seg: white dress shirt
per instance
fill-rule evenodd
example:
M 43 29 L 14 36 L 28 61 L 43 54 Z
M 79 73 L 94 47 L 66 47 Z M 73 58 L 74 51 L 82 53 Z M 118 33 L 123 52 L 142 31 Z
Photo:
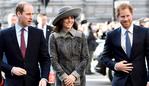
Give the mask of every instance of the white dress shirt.
M 19 46 L 20 48 L 21 42 L 21 30 L 23 27 L 22 27 L 18 24 L 15 25 L 16 35 Z M 25 30 L 24 29 L 24 33 L 25 45 L 27 49 L 28 36 L 28 27 L 24 27 Z
M 132 47 L 133 39 L 133 27 L 134 27 L 132 23 L 130 27 L 128 30 L 121 26 L 121 45 L 123 49 L 125 52 L 126 54 L 126 44 L 125 46 L 126 38 L 126 33 L 125 35 L 126 31 L 130 31 L 129 32 L 128 34 L 130 39 L 131 45 Z
M 40 25 L 39 23 L 37 27 L 42 30 L 43 30 L 44 36 L 46 39 L 46 29 L 47 25 L 42 26 L 41 23 Z
M 126 54 L 126 44 L 125 46 L 126 40 L 126 31 L 130 31 L 129 32 L 128 34 L 130 39 L 131 45 L 132 47 L 133 41 L 133 29 L 134 27 L 132 23 L 131 26 L 127 29 L 129 30 L 125 29 L 122 25 L 120 28 L 121 28 L 121 44 L 122 48 L 125 52 Z M 117 70 L 116 65 L 115 63 L 114 69 Z

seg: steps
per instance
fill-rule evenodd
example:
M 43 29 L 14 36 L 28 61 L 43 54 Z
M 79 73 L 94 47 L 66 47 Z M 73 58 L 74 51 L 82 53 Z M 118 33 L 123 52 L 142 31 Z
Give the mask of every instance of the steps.
M 38 13 L 39 5 L 40 7 L 41 12 L 44 11 L 48 14 L 49 19 L 53 19 L 58 12 L 59 9 L 63 6 L 70 5 L 74 7 L 78 7 L 82 8 L 83 12 L 85 15 L 86 19 L 87 19 L 92 22 L 104 22 L 109 20 L 112 19 L 113 15 L 113 0 L 50 0 L 50 3 L 49 3 L 47 8 L 46 9 L 40 4 L 42 3 L 38 1 L 40 0 L 22 0 L 33 4 L 34 8 L 35 15 L 36 14 Z M 129 0 L 132 5 L 133 5 L 135 9 L 134 14 L 134 19 L 138 19 L 142 17 L 149 17 L 149 9 L 148 11 L 149 5 L 149 0 Z M 16 4 L 21 0 L 0 0 L 0 18 L 1 18 L 0 22 L 6 23 L 7 21 L 7 17 L 8 13 L 13 12 L 15 12 L 14 11 Z M 36 18 L 35 16 L 34 19 Z

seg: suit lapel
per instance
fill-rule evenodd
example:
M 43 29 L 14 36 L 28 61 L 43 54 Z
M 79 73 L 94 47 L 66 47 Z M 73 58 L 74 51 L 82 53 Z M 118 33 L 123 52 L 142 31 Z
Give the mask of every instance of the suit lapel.
M 138 33 L 139 34 L 138 30 L 139 28 L 138 27 L 134 25 L 133 32 L 133 42 L 131 50 L 131 59 L 135 58 L 134 57 L 133 55 L 135 50 L 137 50 L 134 48 L 138 47 L 136 45 L 136 41 L 137 41 L 139 37 Z
M 127 56 L 121 45 L 121 28 L 119 28 L 118 32 L 119 30 L 117 38 L 118 36 L 117 40 L 118 38 L 118 45 L 120 46 L 120 50 L 124 53 L 124 57 L 126 57 Z
M 25 58 L 29 57 L 27 56 L 29 51 L 32 46 L 30 46 L 32 41 L 34 40 L 30 40 L 35 38 L 32 38 L 34 34 L 32 32 L 32 28 L 30 27 L 28 27 L 28 39 L 27 43 L 26 56 L 25 54 L 26 57 Z
M 118 44 L 115 44 L 119 46 L 119 49 L 122 53 L 123 58 L 128 59 L 127 55 L 126 54 L 121 45 L 121 28 L 118 28 L 115 38 L 115 42 Z
M 17 48 L 13 50 L 17 50 L 16 51 L 19 55 L 19 57 L 22 57 L 21 51 L 19 46 L 16 34 L 15 26 L 13 27 L 12 28 L 10 32 L 12 32 L 10 34 L 11 36 L 9 37 L 12 37 L 12 45 L 15 47 L 13 48 Z
M 119 27 L 116 38 L 118 45 L 119 46 L 121 46 L 121 29 Z M 121 48 L 122 50 L 122 47 Z

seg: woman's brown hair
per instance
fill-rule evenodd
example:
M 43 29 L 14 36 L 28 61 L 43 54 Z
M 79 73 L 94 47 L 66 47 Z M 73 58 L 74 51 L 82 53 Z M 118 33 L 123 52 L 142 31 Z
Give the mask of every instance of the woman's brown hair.
M 56 26 L 54 29 L 54 32 L 60 32 L 63 27 L 63 20 L 64 18 L 60 20 L 56 23 L 55 27 Z M 76 21 L 74 21 L 74 23 L 72 27 L 77 30 L 78 30 L 78 25 Z

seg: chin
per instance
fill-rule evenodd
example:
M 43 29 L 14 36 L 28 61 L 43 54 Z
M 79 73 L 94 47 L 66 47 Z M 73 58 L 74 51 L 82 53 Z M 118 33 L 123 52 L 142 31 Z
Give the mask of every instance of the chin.
M 73 27 L 68 27 L 65 29 L 71 29 Z
M 125 28 L 128 28 L 132 25 L 126 24 L 121 25 Z

